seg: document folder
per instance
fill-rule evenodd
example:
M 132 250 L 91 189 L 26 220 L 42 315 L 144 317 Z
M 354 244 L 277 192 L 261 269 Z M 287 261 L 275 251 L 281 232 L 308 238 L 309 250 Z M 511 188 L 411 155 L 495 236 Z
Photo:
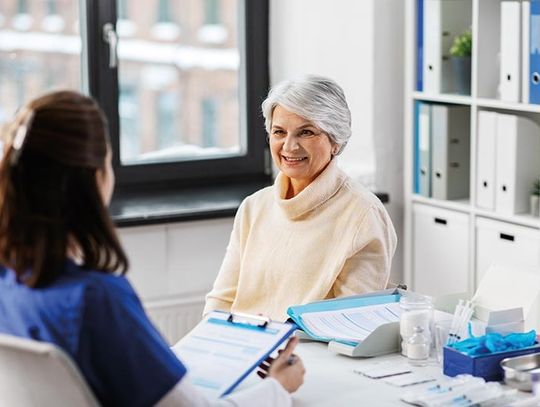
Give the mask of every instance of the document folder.
M 365 294 L 315 302 L 303 305 L 289 307 L 287 313 L 291 318 L 311 339 L 329 343 L 328 348 L 335 352 L 354 357 L 371 357 L 396 352 L 399 348 L 399 299 L 405 291 L 399 288 L 379 291 Z M 323 335 L 319 334 L 320 330 L 314 324 L 313 315 L 326 326 L 326 330 L 333 326 L 340 328 L 340 332 L 329 332 Z M 337 337 L 342 332 L 348 331 L 350 329 L 359 332 L 358 339 Z M 382 319 L 393 312 L 395 313 L 394 318 L 388 318 L 388 322 L 377 323 L 378 319 Z M 382 314 L 383 318 L 379 318 Z
M 191 381 L 208 399 L 216 399 L 229 393 L 252 371 L 258 367 L 279 345 L 297 329 L 296 324 L 274 322 L 262 317 L 242 314 L 233 314 L 217 311 L 210 313 L 187 335 L 171 348 L 187 367 Z
M 501 43 L 500 64 L 500 99 L 504 101 L 513 102 L 520 102 L 521 98 L 520 91 L 522 86 L 520 78 L 521 72 L 521 5 L 519 1 L 501 1 L 501 35 L 500 39 Z
M 477 207 L 489 210 L 495 210 L 495 204 L 496 158 L 497 113 L 483 110 L 478 112 L 478 135 L 477 162 L 476 201 Z
M 457 84 L 453 77 L 450 61 L 449 50 L 455 37 L 469 28 L 471 24 L 470 6 L 470 2 L 466 0 L 425 0 L 423 6 L 423 15 L 422 28 L 423 34 L 422 53 L 422 84 L 424 92 L 433 94 L 446 93 L 452 93 L 457 91 Z
M 540 162 L 538 158 L 540 154 L 540 127 L 532 120 L 526 117 L 497 113 L 497 136 L 496 159 L 497 170 L 496 179 L 496 211 L 509 215 L 527 212 L 529 208 L 529 196 L 531 187 L 540 172 Z
M 433 105 L 431 116 L 432 158 L 432 173 L 431 177 L 433 198 L 442 200 L 463 199 L 469 197 L 470 161 L 470 109 L 464 106 L 450 105 Z
M 432 155 L 431 151 L 432 147 L 431 128 L 431 114 L 432 108 L 430 104 L 419 102 L 418 105 L 417 128 L 418 134 L 417 149 L 416 154 L 418 158 L 417 178 L 418 180 L 418 189 L 417 193 L 427 197 L 431 197 L 431 189 Z

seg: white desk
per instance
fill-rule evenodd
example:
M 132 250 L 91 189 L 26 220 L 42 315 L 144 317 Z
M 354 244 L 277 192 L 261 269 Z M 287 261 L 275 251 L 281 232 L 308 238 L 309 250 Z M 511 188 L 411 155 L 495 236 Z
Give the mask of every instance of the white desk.
M 334 353 L 328 350 L 326 344 L 315 342 L 302 342 L 297 348 L 297 352 L 302 358 L 306 367 L 305 384 L 294 394 L 295 406 L 330 406 L 334 407 L 343 406 L 411 406 L 398 400 L 405 389 L 388 384 L 379 379 L 371 379 L 352 371 L 364 364 L 369 364 L 382 361 L 394 361 L 400 364 L 408 364 L 407 359 L 399 354 L 394 354 L 373 358 L 352 358 Z M 426 367 L 410 367 L 414 371 L 422 371 L 440 380 L 444 377 L 440 366 L 434 362 Z
M 392 361 L 401 364 L 408 364 L 407 359 L 399 354 L 394 354 L 373 358 L 353 358 L 333 353 L 327 349 L 327 344 L 318 342 L 302 341 L 295 351 L 302 359 L 306 368 L 305 382 L 293 396 L 295 407 L 333 407 L 364 406 L 368 407 L 405 406 L 411 406 L 399 400 L 404 392 L 420 387 L 414 386 L 402 388 L 388 384 L 379 379 L 371 379 L 352 371 L 362 365 L 371 364 L 375 362 Z M 442 367 L 433 360 L 427 366 L 419 367 L 410 366 L 413 372 L 420 372 L 440 380 L 445 377 L 442 373 Z M 260 380 L 256 375 L 252 375 L 239 387 L 244 387 Z M 522 399 L 531 397 L 530 393 L 520 393 L 518 398 Z

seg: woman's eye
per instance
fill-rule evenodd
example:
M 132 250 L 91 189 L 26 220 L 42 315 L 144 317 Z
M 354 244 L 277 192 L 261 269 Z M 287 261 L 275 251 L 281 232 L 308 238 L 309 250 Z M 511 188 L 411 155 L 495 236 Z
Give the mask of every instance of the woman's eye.
M 303 129 L 300 133 L 300 135 L 304 137 L 308 137 L 314 135 L 314 132 L 311 130 L 307 129 Z
M 284 134 L 284 131 L 282 130 L 275 130 L 271 133 L 274 135 L 280 136 Z

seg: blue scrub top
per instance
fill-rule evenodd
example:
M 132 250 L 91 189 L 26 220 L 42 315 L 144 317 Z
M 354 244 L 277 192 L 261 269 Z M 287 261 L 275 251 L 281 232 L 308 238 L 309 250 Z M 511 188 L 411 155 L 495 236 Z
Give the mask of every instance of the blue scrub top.
M 123 277 L 83 269 L 67 259 L 65 273 L 52 284 L 44 288 L 32 289 L 17 282 L 14 272 L 0 265 L 0 332 L 8 334 L 56 344 L 70 355 L 76 363 L 98 399 L 104 406 L 150 406 L 158 401 L 179 382 L 186 372 L 186 368 L 171 351 L 167 344 L 146 316 L 139 299 L 128 281 Z

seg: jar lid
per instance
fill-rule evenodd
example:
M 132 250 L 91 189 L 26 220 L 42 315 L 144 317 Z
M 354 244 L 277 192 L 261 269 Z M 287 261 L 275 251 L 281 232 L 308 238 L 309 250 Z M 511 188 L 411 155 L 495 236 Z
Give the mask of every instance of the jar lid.
M 433 308 L 433 301 L 432 297 L 421 295 L 415 294 L 413 295 L 402 295 L 400 299 L 400 306 L 413 309 L 420 308 Z

